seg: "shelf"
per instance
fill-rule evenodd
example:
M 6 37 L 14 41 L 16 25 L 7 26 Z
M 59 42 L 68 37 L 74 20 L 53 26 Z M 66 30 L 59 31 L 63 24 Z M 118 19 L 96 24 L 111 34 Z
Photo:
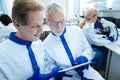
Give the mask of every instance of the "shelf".
M 120 12 L 120 10 L 101 10 L 98 12 Z

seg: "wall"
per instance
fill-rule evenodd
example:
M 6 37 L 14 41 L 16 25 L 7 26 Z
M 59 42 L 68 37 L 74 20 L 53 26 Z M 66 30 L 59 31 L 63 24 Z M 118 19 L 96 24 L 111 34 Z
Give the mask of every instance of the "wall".
M 4 13 L 4 8 L 2 0 L 0 0 L 0 12 Z
M 68 0 L 40 0 L 44 3 L 45 7 L 49 4 L 54 3 L 58 3 L 64 7 L 67 15 L 67 11 L 68 3 L 67 5 L 68 1 L 67 3 Z M 45 13 L 45 12 L 44 11 L 44 13 Z M 45 15 L 44 16 L 45 18 Z
M 120 10 L 103 10 L 99 12 L 101 14 L 98 14 L 102 17 L 109 17 L 120 18 Z
M 75 15 L 79 15 L 80 11 L 80 0 L 40 0 L 45 4 L 45 8 L 48 4 L 53 3 L 58 3 L 64 7 L 65 9 L 66 15 L 66 19 L 70 19 L 74 17 Z
M 83 16 L 86 8 L 89 7 L 93 7 L 99 10 L 100 11 L 99 16 L 102 17 L 109 17 L 120 18 L 120 14 L 119 16 L 120 12 L 120 0 L 79 0 L 81 1 L 80 4 L 81 4 L 80 7 L 80 15 Z

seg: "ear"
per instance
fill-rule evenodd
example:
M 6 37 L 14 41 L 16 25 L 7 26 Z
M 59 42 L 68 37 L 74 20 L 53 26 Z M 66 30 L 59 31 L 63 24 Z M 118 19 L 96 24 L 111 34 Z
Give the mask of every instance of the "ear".
M 20 25 L 15 19 L 13 22 L 14 26 L 18 29 L 20 26 Z

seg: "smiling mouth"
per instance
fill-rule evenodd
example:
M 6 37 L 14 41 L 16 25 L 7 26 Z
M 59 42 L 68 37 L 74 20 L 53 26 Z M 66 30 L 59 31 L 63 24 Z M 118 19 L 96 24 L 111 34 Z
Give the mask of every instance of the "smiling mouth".
M 36 37 L 40 37 L 40 35 L 38 34 L 33 35 Z

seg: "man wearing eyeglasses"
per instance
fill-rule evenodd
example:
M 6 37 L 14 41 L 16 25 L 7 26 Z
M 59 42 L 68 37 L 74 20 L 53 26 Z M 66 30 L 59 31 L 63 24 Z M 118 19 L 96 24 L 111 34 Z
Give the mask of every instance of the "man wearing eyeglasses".
M 87 62 L 92 59 L 91 54 L 92 56 L 91 49 L 91 48 L 88 43 L 80 28 L 75 26 L 65 26 L 65 14 L 63 8 L 59 5 L 55 3 L 49 5 L 47 9 L 47 19 L 48 25 L 52 31 L 43 42 L 47 50 L 49 50 L 49 55 L 58 63 L 56 64 L 62 66 L 62 69 L 68 68 L 72 66 L 73 66 Z M 73 70 L 66 71 L 62 80 L 104 80 L 97 71 L 95 71 L 90 65 L 86 65 L 81 67 L 80 67 Z M 56 80 L 60 80 L 62 79 L 58 79 Z

